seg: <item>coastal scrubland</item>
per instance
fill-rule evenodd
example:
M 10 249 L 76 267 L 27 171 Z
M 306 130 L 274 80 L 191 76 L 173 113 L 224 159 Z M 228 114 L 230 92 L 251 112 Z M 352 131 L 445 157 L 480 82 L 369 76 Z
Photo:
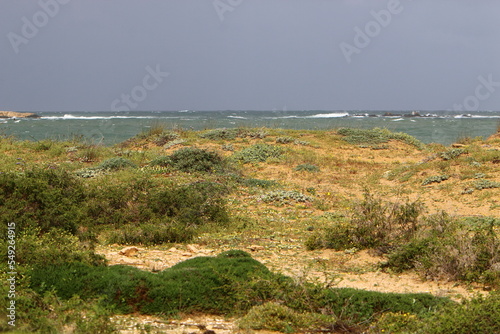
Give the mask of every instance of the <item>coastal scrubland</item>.
M 9 224 L 15 223 L 16 327 L 9 326 L 4 314 L 0 329 L 26 333 L 145 333 L 176 332 L 139 320 L 155 316 L 155 324 L 177 324 L 190 317 L 217 316 L 229 320 L 232 332 L 427 333 L 500 333 L 500 188 L 500 134 L 486 138 L 461 138 L 449 148 L 439 144 L 425 144 L 408 135 L 381 129 L 290 130 L 270 128 L 240 128 L 187 131 L 158 124 L 112 148 L 91 144 L 80 138 L 64 141 L 21 141 L 8 136 L 0 138 L 0 214 L 3 250 L 7 249 Z M 8 253 L 3 252 L 1 264 L 2 288 L 0 298 L 9 304 Z M 133 245 L 135 254 L 125 256 L 118 251 Z M 190 332 L 211 332 L 202 323 Z M 137 322 L 124 328 L 127 317 Z

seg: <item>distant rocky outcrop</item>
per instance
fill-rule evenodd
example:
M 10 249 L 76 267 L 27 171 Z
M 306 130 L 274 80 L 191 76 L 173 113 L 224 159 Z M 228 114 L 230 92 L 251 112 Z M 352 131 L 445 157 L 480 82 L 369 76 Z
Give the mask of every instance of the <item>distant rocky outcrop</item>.
M 39 118 L 40 116 L 34 113 L 24 113 L 20 112 L 4 111 L 0 111 L 0 118 Z

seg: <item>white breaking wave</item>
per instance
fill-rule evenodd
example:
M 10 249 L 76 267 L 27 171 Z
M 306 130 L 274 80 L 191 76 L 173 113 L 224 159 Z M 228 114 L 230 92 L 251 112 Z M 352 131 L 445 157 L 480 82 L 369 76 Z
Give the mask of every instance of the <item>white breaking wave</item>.
M 98 120 L 121 119 L 147 119 L 168 118 L 176 118 L 174 117 L 169 117 L 147 116 L 75 116 L 70 114 L 66 114 L 62 116 L 42 116 L 41 119 L 54 120 Z
M 349 116 L 349 113 L 345 112 L 346 113 L 335 113 L 319 114 L 307 116 L 303 117 L 305 118 L 334 118 L 345 117 Z

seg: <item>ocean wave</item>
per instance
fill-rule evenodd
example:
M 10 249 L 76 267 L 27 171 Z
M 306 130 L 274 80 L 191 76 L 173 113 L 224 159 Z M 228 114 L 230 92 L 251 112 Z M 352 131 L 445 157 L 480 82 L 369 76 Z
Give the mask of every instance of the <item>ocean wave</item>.
M 169 117 L 147 116 L 103 116 L 75 116 L 71 114 L 66 114 L 62 116 L 43 116 L 39 119 L 52 120 L 98 120 L 121 119 L 147 119 L 168 118 L 177 118 L 175 117 Z
M 335 113 L 317 114 L 303 117 L 306 118 L 335 118 L 344 117 L 348 117 L 350 114 L 346 112 L 342 113 Z

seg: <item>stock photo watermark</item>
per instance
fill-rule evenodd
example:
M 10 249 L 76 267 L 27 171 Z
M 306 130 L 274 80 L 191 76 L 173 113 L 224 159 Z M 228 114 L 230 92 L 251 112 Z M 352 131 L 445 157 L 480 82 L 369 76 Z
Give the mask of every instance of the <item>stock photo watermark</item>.
M 380 35 L 384 28 L 386 28 L 391 24 L 393 17 L 402 13 L 404 8 L 400 0 L 390 0 L 387 4 L 387 8 L 376 11 L 372 10 L 370 13 L 373 18 L 364 25 L 363 29 L 358 26 L 353 27 L 355 34 L 352 43 L 342 42 L 339 46 L 346 61 L 349 65 L 353 61 L 352 57 L 361 53 L 361 51 L 370 45 L 373 39 Z
M 111 110 L 116 112 L 121 111 L 130 111 L 136 109 L 139 105 L 139 103 L 143 101 L 148 97 L 148 93 L 158 88 L 159 86 L 170 74 L 169 72 L 164 72 L 160 69 L 160 65 L 156 64 L 155 70 L 149 66 L 145 68 L 147 73 L 142 80 L 142 84 L 134 86 L 131 90 L 129 94 L 122 93 L 120 97 L 112 101 L 111 106 Z
M 225 21 L 225 15 L 232 12 L 239 6 L 243 3 L 244 0 L 214 0 L 212 4 L 221 22 Z
M 493 74 L 488 74 L 487 78 L 481 75 L 476 78 L 480 82 L 476 87 L 473 94 L 465 97 L 461 104 L 453 104 L 453 111 L 478 111 L 480 106 L 480 102 L 486 100 L 491 97 L 492 94 L 495 93 L 496 89 L 500 87 L 500 82 L 494 81 Z
M 41 29 L 49 23 L 51 19 L 59 14 L 61 6 L 68 4 L 71 0 L 39 0 L 37 5 L 41 8 L 29 18 L 25 16 L 21 17 L 22 25 L 20 30 L 20 34 L 13 32 L 8 32 L 7 37 L 16 55 L 20 52 L 20 46 L 28 44 L 30 40 L 36 37 Z
M 8 268 L 8 272 L 7 273 L 9 277 L 7 279 L 8 284 L 8 288 L 7 297 L 9 302 L 6 308 L 7 312 L 8 325 L 14 327 L 15 327 L 16 317 L 16 279 L 17 275 L 16 268 L 16 226 L 14 222 L 7 223 L 7 256 L 8 260 L 7 264 Z

